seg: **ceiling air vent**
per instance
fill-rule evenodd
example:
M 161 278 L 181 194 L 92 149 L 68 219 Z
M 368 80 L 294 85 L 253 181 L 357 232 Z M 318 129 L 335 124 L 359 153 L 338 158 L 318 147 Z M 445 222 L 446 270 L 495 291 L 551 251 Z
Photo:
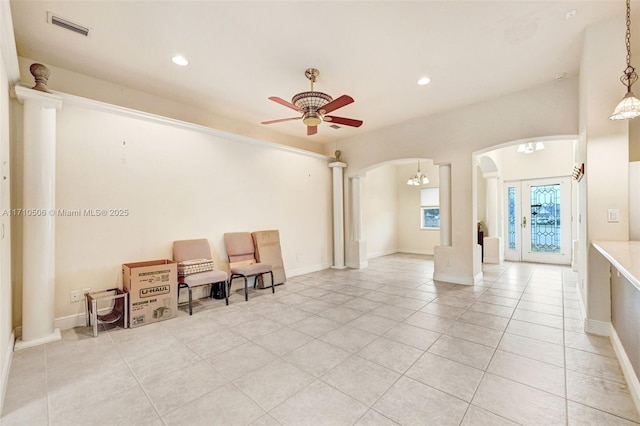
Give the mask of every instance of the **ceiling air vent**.
M 48 11 L 48 22 L 52 24 L 60 27 L 74 32 L 80 34 L 84 36 L 88 36 L 90 29 L 81 25 L 75 23 L 68 20 L 55 15 Z

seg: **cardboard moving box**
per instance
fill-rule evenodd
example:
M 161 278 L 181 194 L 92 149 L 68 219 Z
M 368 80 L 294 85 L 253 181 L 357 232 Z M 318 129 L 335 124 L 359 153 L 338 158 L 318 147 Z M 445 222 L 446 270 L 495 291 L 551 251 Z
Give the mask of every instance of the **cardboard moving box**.
M 281 251 L 281 248 L 278 230 L 268 230 L 264 231 L 257 231 L 252 233 L 255 249 L 255 257 L 258 262 L 272 265 L 272 270 L 274 278 L 274 283 L 277 285 L 286 282 L 286 278 Z M 264 288 L 263 276 L 259 276 L 259 287 Z M 267 278 L 267 286 L 270 285 Z
M 158 260 L 123 264 L 122 272 L 123 276 L 123 289 L 129 293 L 129 324 L 131 328 L 171 318 L 177 314 L 177 294 L 178 290 L 177 277 L 177 263 L 172 260 Z

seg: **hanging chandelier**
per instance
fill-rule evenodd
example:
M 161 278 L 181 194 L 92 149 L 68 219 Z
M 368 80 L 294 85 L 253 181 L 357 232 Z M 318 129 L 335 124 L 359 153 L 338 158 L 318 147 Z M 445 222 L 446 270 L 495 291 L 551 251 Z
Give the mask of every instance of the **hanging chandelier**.
M 544 143 L 542 142 L 531 142 L 524 144 L 520 144 L 517 149 L 517 152 L 522 153 L 529 154 L 534 152 L 535 151 L 541 150 L 545 148 Z
M 428 184 L 429 180 L 427 176 L 420 171 L 420 163 L 418 160 L 418 169 L 416 174 L 412 176 L 408 179 L 407 184 L 411 186 L 419 186 L 423 184 Z
M 611 120 L 622 120 L 633 119 L 640 116 L 640 100 L 635 96 L 631 90 L 632 85 L 637 81 L 638 77 L 634 67 L 632 67 L 630 62 L 631 54 L 631 48 L 630 44 L 631 36 L 630 26 L 631 22 L 630 4 L 630 0 L 626 0 L 626 33 L 625 42 L 627 54 L 626 59 L 627 68 L 626 67 L 620 80 L 627 88 L 627 92 L 623 99 L 616 107 L 613 113 L 609 118 Z

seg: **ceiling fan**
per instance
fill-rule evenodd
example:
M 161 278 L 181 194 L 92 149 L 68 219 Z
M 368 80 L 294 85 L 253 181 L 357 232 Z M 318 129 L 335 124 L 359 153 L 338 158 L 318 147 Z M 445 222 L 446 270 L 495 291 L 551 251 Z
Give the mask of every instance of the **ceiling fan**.
M 359 120 L 329 115 L 326 114 L 354 102 L 353 98 L 347 95 L 343 95 L 335 99 L 325 93 L 314 91 L 313 86 L 319 74 L 318 69 L 310 68 L 305 71 L 305 76 L 311 81 L 311 90 L 294 95 L 291 102 L 275 96 L 269 98 L 270 100 L 290 108 L 303 114 L 301 116 L 267 121 L 262 122 L 261 124 L 269 124 L 302 119 L 302 121 L 307 127 L 307 135 L 313 135 L 317 133 L 317 126 L 324 121 L 354 127 L 360 127 L 364 122 Z

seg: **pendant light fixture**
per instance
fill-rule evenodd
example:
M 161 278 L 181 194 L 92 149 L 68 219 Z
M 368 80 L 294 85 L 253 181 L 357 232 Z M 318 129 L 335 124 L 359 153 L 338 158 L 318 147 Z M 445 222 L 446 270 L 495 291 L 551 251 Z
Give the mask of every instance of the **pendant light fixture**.
M 626 60 L 627 65 L 620 80 L 627 88 L 627 92 L 623 99 L 616 107 L 613 113 L 609 118 L 611 120 L 622 120 L 633 119 L 640 116 L 640 100 L 635 96 L 631 90 L 632 85 L 637 81 L 638 77 L 634 67 L 632 67 L 630 62 L 631 54 L 631 48 L 630 44 L 631 36 L 630 25 L 631 21 L 630 4 L 630 0 L 626 0 L 626 34 L 625 41 L 627 53 Z
M 420 171 L 420 163 L 418 160 L 418 169 L 416 174 L 410 177 L 408 181 L 407 182 L 408 185 L 413 186 L 419 186 L 423 184 L 428 184 L 429 180 L 427 176 Z
M 522 153 L 529 154 L 540 150 L 545 149 L 544 143 L 542 142 L 531 142 L 524 144 L 520 144 L 517 149 L 517 152 Z

